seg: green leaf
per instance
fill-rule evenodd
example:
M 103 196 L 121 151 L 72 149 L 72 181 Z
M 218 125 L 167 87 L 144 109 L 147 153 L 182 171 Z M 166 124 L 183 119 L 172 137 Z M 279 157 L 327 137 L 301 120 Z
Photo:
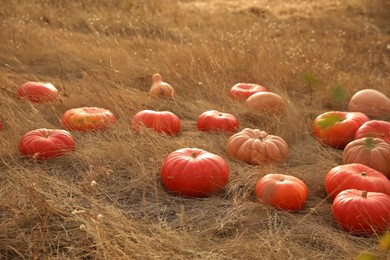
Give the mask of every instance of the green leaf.
M 311 87 L 313 87 L 319 89 L 323 87 L 323 83 L 322 80 L 313 73 L 309 71 L 307 71 L 303 73 L 303 81 L 308 85 Z
M 347 98 L 347 91 L 345 87 L 341 85 L 335 84 L 331 89 L 331 96 L 332 100 L 333 100 L 338 103 L 343 103 Z

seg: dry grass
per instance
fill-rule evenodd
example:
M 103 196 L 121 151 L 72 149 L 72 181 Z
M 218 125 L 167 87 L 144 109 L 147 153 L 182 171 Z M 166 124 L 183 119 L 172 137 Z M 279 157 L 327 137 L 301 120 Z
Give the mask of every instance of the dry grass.
M 94 259 L 351 259 L 364 249 L 389 258 L 377 249 L 377 237 L 365 238 L 355 237 L 341 231 L 331 217 L 331 204 L 325 197 L 324 176 L 331 167 L 341 163 L 341 151 L 321 146 L 310 135 L 312 119 L 321 112 L 346 109 L 349 97 L 358 89 L 375 88 L 390 96 L 390 5 L 384 1 L 324 1 L 172 1 L 168 0 L 66 1 L 57 0 L 13 1 L 1 0 L 0 5 L 0 108 L 5 127 L 0 135 L 0 259 L 80 258 Z M 115 128 L 102 133 L 74 134 L 77 147 L 75 153 L 47 162 L 33 162 L 20 157 L 17 148 L 18 139 L 27 131 L 41 127 L 60 128 L 59 118 L 66 109 L 82 106 L 97 106 L 111 109 L 120 119 Z M 217 196 L 206 199 L 186 199 L 172 196 L 165 191 L 159 179 L 160 167 L 166 155 L 182 147 L 198 147 L 220 155 L 226 159 L 230 167 L 230 181 L 224 191 Z M 197 133 L 195 126 L 198 115 L 211 108 L 236 114 L 242 127 L 260 128 L 281 136 L 290 144 L 290 155 L 286 163 L 279 165 L 249 166 L 232 160 L 226 155 L 225 146 L 228 135 Z M 305 210 L 292 214 L 271 209 L 254 201 L 253 190 L 257 179 L 270 172 L 288 173 L 305 181 L 309 189 L 309 198 Z M 227 95 L 228 89 L 237 82 L 259 83 L 289 100 L 289 112 L 281 119 L 248 113 L 241 104 L 230 100 Z M 179 137 L 171 138 L 148 131 L 138 135 L 132 132 L 128 123 L 133 115 L 143 109 L 168 110 L 177 114 L 183 123 Z M 61 91 L 60 101 L 52 104 L 34 105 L 19 102 L 15 97 L 17 87 L 29 80 L 50 81 Z M 176 102 L 165 100 L 153 100 L 147 97 L 151 75 L 158 72 L 177 90 Z M 347 93 L 346 99 L 339 102 L 331 96 L 334 86 L 341 86 Z

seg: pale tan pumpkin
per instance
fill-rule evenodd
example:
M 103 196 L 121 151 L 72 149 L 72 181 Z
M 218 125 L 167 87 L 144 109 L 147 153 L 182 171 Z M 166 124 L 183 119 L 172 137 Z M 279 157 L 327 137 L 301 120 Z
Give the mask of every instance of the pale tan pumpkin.
M 380 138 L 367 137 L 365 138 L 357 139 L 351 142 L 344 148 L 343 155 L 343 160 L 345 164 L 354 163 L 360 163 L 372 168 L 382 173 L 390 179 L 390 146 L 387 142 Z
M 377 90 L 371 89 L 364 89 L 355 93 L 350 100 L 349 105 L 349 111 L 354 112 L 361 112 L 369 116 L 375 117 L 390 114 L 390 99 L 386 95 L 381 92 Z
M 249 164 L 256 165 L 267 163 L 277 162 L 278 163 L 283 161 L 287 159 L 288 153 L 288 145 L 280 136 L 270 135 L 266 132 L 258 129 L 245 128 L 240 132 L 235 134 L 230 137 L 227 143 L 227 153 L 233 158 L 245 162 Z
M 160 74 L 157 73 L 152 76 L 152 85 L 148 93 L 150 97 L 168 97 L 172 98 L 175 92 L 174 88 L 169 84 L 165 82 L 162 81 L 162 78 Z
M 252 112 L 268 113 L 272 113 L 278 115 L 280 115 L 284 113 L 286 109 L 286 101 L 279 95 L 275 93 L 271 92 L 257 92 L 249 97 L 245 102 L 247 108 Z

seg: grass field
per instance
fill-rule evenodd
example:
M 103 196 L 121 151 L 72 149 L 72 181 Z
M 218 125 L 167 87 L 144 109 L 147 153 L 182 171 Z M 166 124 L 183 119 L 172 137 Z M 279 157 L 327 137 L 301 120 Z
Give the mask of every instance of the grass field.
M 374 88 L 390 97 L 390 2 L 383 0 L 256 1 L 128 0 L 99 1 L 26 0 L 12 1 L 0 0 L 0 117 L 5 127 L 0 134 L 0 259 L 339 259 L 352 259 L 364 251 L 372 252 L 382 259 L 390 257 L 378 248 L 378 237 L 356 237 L 340 230 L 332 216 L 331 203 L 327 198 L 324 185 L 325 175 L 331 168 L 342 163 L 342 151 L 320 145 L 311 135 L 311 122 L 318 114 L 331 110 L 347 110 L 350 97 L 359 89 Z M 223 156 L 230 168 L 230 180 L 222 192 L 210 198 L 190 199 L 173 196 L 166 191 L 160 180 L 161 165 L 168 154 L 183 147 L 197 147 Z M 76 142 L 76 152 L 49 161 L 39 162 L 20 157 L 17 143 L 26 132 L 39 128 L 61 128 L 60 117 L 68 108 L 94 106 L 110 109 L 118 118 L 118 123 L 107 131 L 92 133 L 72 132 Z M 240 128 L 258 128 L 283 137 L 289 145 L 289 155 L 286 163 L 252 166 L 230 159 L 226 152 L 227 134 L 198 132 L 196 128 L 197 117 L 203 112 L 213 109 L 233 114 L 239 119 Z M 309 195 L 306 206 L 301 212 L 293 213 L 272 209 L 258 202 L 253 193 L 256 180 L 268 173 L 283 173 L 299 177 L 308 185 Z M 243 104 L 228 97 L 228 89 L 240 81 L 260 84 L 288 100 L 288 111 L 282 118 L 248 112 Z M 168 137 L 146 130 L 139 134 L 133 132 L 129 123 L 133 115 L 142 109 L 165 110 L 173 112 L 181 119 L 181 133 L 176 137 Z M 15 95 L 18 87 L 27 81 L 44 81 L 53 83 L 60 92 L 59 101 L 36 105 L 18 100 Z M 176 89 L 175 100 L 149 98 L 147 93 L 151 85 L 151 76 L 157 72 Z

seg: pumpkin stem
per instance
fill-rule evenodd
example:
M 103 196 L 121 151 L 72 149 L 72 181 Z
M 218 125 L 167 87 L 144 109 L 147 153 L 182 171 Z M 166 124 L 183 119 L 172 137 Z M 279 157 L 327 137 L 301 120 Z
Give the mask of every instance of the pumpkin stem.
M 365 144 L 367 148 L 373 148 L 375 147 L 374 138 L 372 137 L 366 137 Z
M 361 194 L 362 199 L 363 198 L 367 198 L 367 191 L 363 190 Z
M 193 151 L 192 151 L 191 155 L 193 158 L 197 158 L 197 152 Z
M 364 172 L 359 173 L 362 175 L 360 176 L 366 177 L 368 175 L 366 174 L 368 173 Z

